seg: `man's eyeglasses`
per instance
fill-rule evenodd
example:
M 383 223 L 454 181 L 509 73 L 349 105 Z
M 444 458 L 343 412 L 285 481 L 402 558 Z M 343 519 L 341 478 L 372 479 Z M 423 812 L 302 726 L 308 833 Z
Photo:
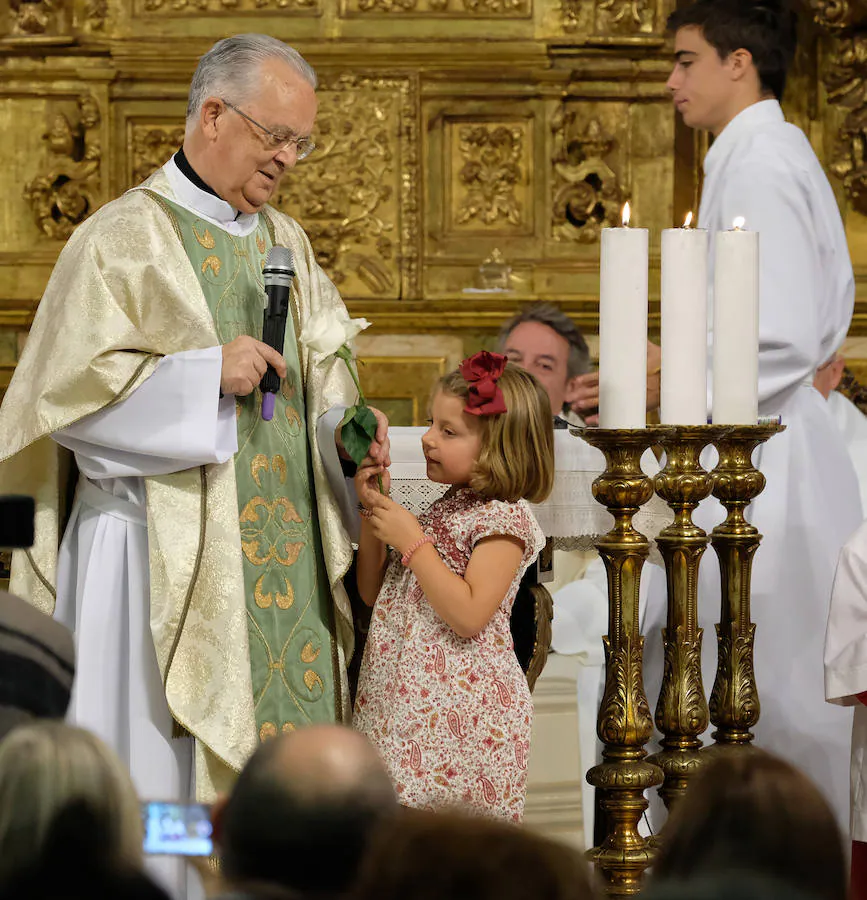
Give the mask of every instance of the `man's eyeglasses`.
M 264 141 L 268 149 L 276 153 L 285 150 L 294 145 L 296 152 L 296 159 L 300 161 L 308 157 L 315 148 L 315 144 L 310 138 L 302 137 L 288 137 L 276 134 L 255 120 L 231 103 L 222 98 L 224 105 L 261 130 L 265 136 Z

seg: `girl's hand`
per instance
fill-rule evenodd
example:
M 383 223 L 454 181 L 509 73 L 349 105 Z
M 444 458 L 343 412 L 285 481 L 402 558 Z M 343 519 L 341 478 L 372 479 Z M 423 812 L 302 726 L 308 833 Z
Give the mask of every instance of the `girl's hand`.
M 360 503 L 367 509 L 371 508 L 374 497 L 381 496 L 379 489 L 379 478 L 381 477 L 384 491 L 388 492 L 390 488 L 390 474 L 384 466 L 374 463 L 366 463 L 359 467 L 354 478 L 354 483 Z
M 399 552 L 403 554 L 424 535 L 417 519 L 413 514 L 389 498 L 374 491 L 367 506 L 372 511 L 368 521 L 376 537 L 381 541 L 393 547 Z

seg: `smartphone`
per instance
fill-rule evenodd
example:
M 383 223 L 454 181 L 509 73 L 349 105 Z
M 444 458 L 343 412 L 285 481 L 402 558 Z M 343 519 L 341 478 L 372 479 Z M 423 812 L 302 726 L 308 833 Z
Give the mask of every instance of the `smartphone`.
M 141 804 L 144 829 L 143 849 L 146 854 L 157 855 L 207 856 L 213 854 L 212 828 L 210 817 L 210 807 L 204 804 L 155 801 L 148 801 Z

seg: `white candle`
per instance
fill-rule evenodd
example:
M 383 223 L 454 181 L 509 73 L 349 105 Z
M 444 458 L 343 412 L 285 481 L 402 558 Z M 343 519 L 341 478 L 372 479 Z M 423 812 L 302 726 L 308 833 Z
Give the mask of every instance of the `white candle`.
M 629 208 L 627 203 L 624 208 L 624 227 L 602 229 L 600 277 L 599 372 L 599 425 L 603 428 L 645 428 L 646 422 L 648 280 L 648 230 L 643 228 L 628 228 Z
M 744 230 L 744 219 L 735 219 L 734 229 L 716 234 L 713 305 L 713 352 L 712 419 L 715 424 L 757 424 L 758 415 L 759 247 L 759 233 Z
M 661 376 L 660 419 L 662 424 L 685 425 L 704 425 L 707 420 L 707 282 L 708 236 L 707 230 L 690 228 L 691 212 L 683 228 L 663 229 L 661 248 Z

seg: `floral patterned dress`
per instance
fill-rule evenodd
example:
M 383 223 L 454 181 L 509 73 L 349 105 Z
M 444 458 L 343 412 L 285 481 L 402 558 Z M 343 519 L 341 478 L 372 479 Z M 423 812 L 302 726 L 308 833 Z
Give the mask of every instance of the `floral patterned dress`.
M 524 554 L 506 595 L 487 626 L 473 638 L 460 638 L 429 605 L 412 571 L 401 564 L 399 555 L 393 552 L 374 608 L 359 678 L 353 725 L 369 737 L 382 755 L 403 805 L 420 808 L 463 805 L 492 816 L 520 821 L 523 813 L 533 710 L 527 682 L 514 654 L 509 615 L 522 576 L 546 541 L 525 500 L 513 503 L 487 499 L 467 488 L 451 489 L 418 518 L 423 530 L 435 540 L 438 552 L 450 570 L 463 577 L 475 544 L 483 538 L 499 535 L 515 536 L 524 543 Z

